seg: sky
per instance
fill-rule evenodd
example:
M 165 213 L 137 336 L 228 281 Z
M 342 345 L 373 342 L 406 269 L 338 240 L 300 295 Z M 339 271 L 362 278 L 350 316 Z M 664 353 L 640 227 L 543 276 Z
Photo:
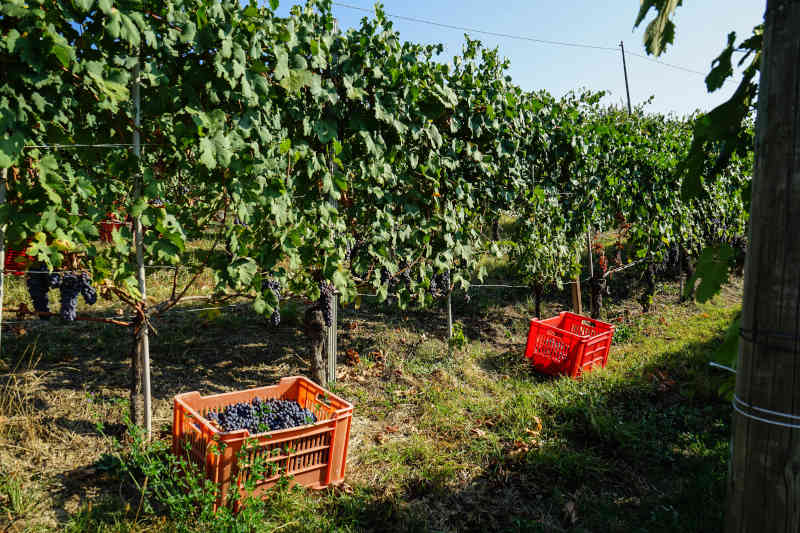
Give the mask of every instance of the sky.
M 552 45 L 433 26 L 428 24 L 393 18 L 394 28 L 403 40 L 426 44 L 441 43 L 446 47 L 440 61 L 447 62 L 461 51 L 465 33 L 491 47 L 499 47 L 500 55 L 511 60 L 510 74 L 516 84 L 526 90 L 546 90 L 556 96 L 582 89 L 608 92 L 605 103 L 625 105 L 625 85 L 619 43 L 623 40 L 626 52 L 645 55 L 643 40 L 644 28 L 656 11 L 653 11 L 636 31 L 633 26 L 639 7 L 639 1 L 599 0 L 494 0 L 383 0 L 384 9 L 388 14 L 421 19 L 438 23 L 530 38 L 583 44 L 616 49 L 604 50 Z M 713 60 L 724 49 L 727 33 L 737 32 L 737 43 L 750 35 L 753 27 L 763 21 L 765 0 L 687 0 L 677 10 L 675 43 L 657 60 L 702 73 L 698 74 L 661 65 L 626 53 L 631 98 L 633 106 L 655 97 L 646 109 L 655 112 L 685 115 L 697 110 L 707 111 L 726 100 L 735 89 L 736 81 L 729 79 L 723 89 L 708 94 L 703 80 Z M 342 30 L 358 26 L 361 18 L 370 14 L 347 6 L 371 10 L 375 5 L 373 0 L 344 0 L 334 2 L 333 12 Z M 297 1 L 281 0 L 277 13 L 284 16 Z

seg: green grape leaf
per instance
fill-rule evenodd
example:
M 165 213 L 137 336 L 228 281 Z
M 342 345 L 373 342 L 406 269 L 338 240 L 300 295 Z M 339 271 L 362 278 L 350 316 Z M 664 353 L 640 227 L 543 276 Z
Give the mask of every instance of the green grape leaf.
M 92 7 L 94 0 L 73 0 L 73 5 L 75 5 L 79 10 L 84 11 L 89 11 Z
M 741 311 L 730 325 L 726 332 L 723 342 L 713 353 L 711 360 L 734 369 L 737 369 L 739 343 L 741 320 Z
M 71 48 L 67 46 L 59 44 L 54 44 L 51 50 L 61 63 L 65 67 L 69 67 L 71 58 Z
M 698 279 L 700 283 L 697 287 L 695 295 L 698 302 L 706 302 L 719 293 L 720 289 L 728 279 L 732 261 L 735 255 L 734 250 L 729 246 L 725 244 L 714 247 L 706 247 L 698 260 L 695 273 L 687 284 L 685 295 L 689 296 Z
M 98 8 L 106 15 L 110 15 L 111 12 L 113 7 L 113 0 L 98 0 Z
M 733 76 L 733 70 L 731 60 L 734 49 L 736 34 L 735 32 L 729 32 L 727 39 L 727 46 L 718 57 L 713 60 L 712 65 L 712 69 L 707 76 L 705 80 L 708 91 L 712 92 L 720 88 L 728 77 Z
M 199 147 L 200 155 L 199 162 L 209 169 L 214 169 L 217 164 L 216 151 L 214 143 L 207 137 L 202 137 L 199 142 Z
M 275 48 L 276 65 L 273 74 L 276 80 L 280 81 L 285 79 L 290 76 L 288 53 L 284 47 L 279 46 Z
M 336 137 L 337 133 L 337 124 L 331 120 L 324 119 L 326 120 L 317 120 L 314 124 L 313 129 L 321 143 L 326 144 Z
M 310 86 L 313 80 L 312 73 L 307 70 L 290 70 L 288 76 L 280 80 L 280 85 L 290 93 L 295 93 L 304 87 Z
M 24 136 L 18 131 L 9 137 L 5 135 L 0 138 L 0 168 L 8 168 L 15 164 L 22 152 L 24 144 Z

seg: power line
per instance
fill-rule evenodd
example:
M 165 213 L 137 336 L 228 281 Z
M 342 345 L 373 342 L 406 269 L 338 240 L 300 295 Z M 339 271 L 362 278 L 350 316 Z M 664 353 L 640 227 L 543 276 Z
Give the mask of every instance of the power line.
M 625 54 L 640 58 L 660 65 L 668 67 L 703 76 L 707 76 L 707 73 L 702 72 L 678 65 L 668 63 L 648 57 L 648 56 L 630 52 L 626 50 Z
M 593 49 L 618 53 L 618 48 L 584 43 L 550 40 L 505 33 L 482 30 L 473 28 L 442 23 L 430 20 L 394 14 L 386 13 L 387 17 L 439 27 L 467 32 L 511 39 L 549 45 L 588 49 Z M 642 55 L 626 51 L 625 54 L 633 56 L 667 67 L 699 75 L 705 76 L 705 73 L 685 67 L 661 61 Z M 374 14 L 374 10 L 339 2 L 333 1 L 333 5 L 363 12 Z
M 504 33 L 487 31 L 478 29 L 447 24 L 429 20 L 393 14 L 385 13 L 388 17 L 440 27 L 474 33 L 494 36 L 544 44 L 582 48 L 603 50 L 617 52 L 617 48 L 579 43 L 548 40 L 516 35 Z M 374 10 L 337 2 L 331 4 L 346 8 L 374 14 Z

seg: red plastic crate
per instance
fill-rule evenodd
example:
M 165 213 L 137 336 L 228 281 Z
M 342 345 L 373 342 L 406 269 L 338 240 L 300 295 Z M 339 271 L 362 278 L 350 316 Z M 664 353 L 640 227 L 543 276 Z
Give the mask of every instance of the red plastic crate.
M 5 250 L 4 269 L 8 273 L 19 276 L 23 275 L 30 265 L 35 259 L 31 256 L 27 255 L 24 250 L 9 248 Z
M 174 400 L 173 425 L 173 453 L 180 455 L 188 454 L 190 460 L 205 470 L 206 476 L 218 486 L 217 506 L 226 504 L 231 490 L 238 490 L 241 498 L 246 496 L 245 483 L 252 476 L 247 467 L 258 458 L 270 468 L 270 475 L 261 478 L 253 477 L 256 496 L 273 486 L 284 476 L 291 476 L 289 481 L 314 489 L 320 489 L 343 482 L 345 471 L 353 406 L 304 377 L 286 377 L 276 385 L 242 391 L 206 396 L 193 392 L 177 395 Z M 231 404 L 250 401 L 257 397 L 293 400 L 314 413 L 318 421 L 314 424 L 250 435 L 248 430 L 225 432 L 218 429 L 204 417 L 210 411 L 218 411 Z
M 98 223 L 100 239 L 103 242 L 112 242 L 112 232 L 121 228 L 124 224 L 114 213 L 108 213 L 105 219 Z
M 562 312 L 558 316 L 543 320 L 531 319 L 525 354 L 537 371 L 550 375 L 561 374 L 576 377 L 597 367 L 605 368 L 614 332 L 614 325 L 568 312 Z

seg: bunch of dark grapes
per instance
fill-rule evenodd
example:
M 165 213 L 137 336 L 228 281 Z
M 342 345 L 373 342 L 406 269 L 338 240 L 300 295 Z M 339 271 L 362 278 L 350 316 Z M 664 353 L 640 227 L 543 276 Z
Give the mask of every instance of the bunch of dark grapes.
M 411 283 L 411 277 L 410 268 L 404 265 L 403 264 L 403 269 L 400 277 L 400 281 L 404 284 L 406 289 L 410 291 Z
M 353 256 L 356 255 L 360 247 L 363 245 L 364 241 L 363 239 L 359 239 L 354 242 L 348 242 L 345 253 L 344 261 L 350 261 Z
M 26 283 L 35 311 L 42 313 L 49 313 L 49 301 L 48 292 L 51 287 L 51 278 L 52 274 L 44 272 L 45 265 L 41 263 L 35 267 L 35 272 L 29 272 L 26 277 Z M 43 320 L 49 320 L 49 316 L 39 316 Z
M 380 273 L 380 285 L 388 285 L 389 293 L 392 294 L 397 294 L 400 288 L 404 286 L 408 290 L 410 290 L 412 280 L 411 275 L 411 270 L 406 262 L 401 262 L 399 266 L 399 271 L 392 276 L 386 268 L 381 268 Z
M 281 293 L 281 284 L 274 279 L 270 278 L 263 282 L 263 289 L 270 289 L 276 297 L 276 298 L 280 303 Z M 280 313 L 279 305 L 276 305 L 270 318 L 271 323 L 275 328 L 279 325 L 281 320 Z
M 451 273 L 449 269 L 445 271 L 441 274 L 440 284 L 446 292 L 450 292 L 452 286 L 451 283 Z
M 86 272 L 81 274 L 81 294 L 85 302 L 89 305 L 94 305 L 97 300 L 97 292 L 95 288 L 91 284 L 91 280 Z
M 301 407 L 297 401 L 270 399 L 264 399 L 255 398 L 250 402 L 240 402 L 226 407 L 220 411 L 211 411 L 205 416 L 208 420 L 217 424 L 226 432 L 246 429 L 251 433 L 258 433 L 291 428 L 317 422 L 316 416 L 309 410 Z
M 430 287 L 430 292 L 433 297 L 437 298 L 445 295 L 449 293 L 451 289 L 450 270 L 445 270 L 444 272 L 436 274 L 431 278 Z
M 332 323 L 335 288 L 330 282 L 324 281 L 319 281 L 320 296 L 318 300 L 317 299 L 316 307 L 322 312 L 324 321 L 326 326 L 330 327 Z
M 61 305 L 60 314 L 63 320 L 73 321 L 76 317 L 78 295 L 82 295 L 85 302 L 90 305 L 96 304 L 97 296 L 97 292 L 91 285 L 91 280 L 85 272 L 79 275 L 72 273 L 60 275 L 56 274 L 51 275 L 51 285 L 60 288 L 60 301 Z
M 681 260 L 680 247 L 676 242 L 666 247 L 662 248 L 662 255 L 661 262 L 656 265 L 656 271 L 658 275 L 668 278 L 675 278 L 679 276 L 681 272 Z

